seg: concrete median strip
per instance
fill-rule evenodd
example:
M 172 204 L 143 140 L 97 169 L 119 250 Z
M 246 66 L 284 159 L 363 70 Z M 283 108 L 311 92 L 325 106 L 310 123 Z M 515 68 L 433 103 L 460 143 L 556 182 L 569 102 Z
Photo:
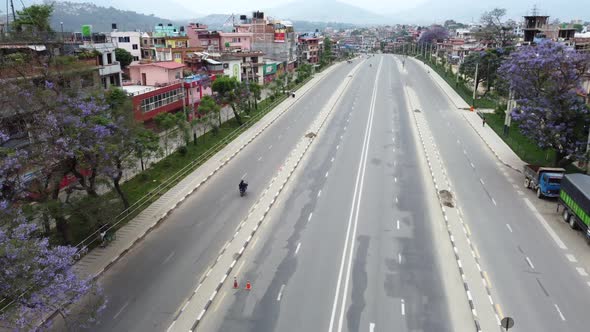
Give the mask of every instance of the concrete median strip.
M 168 331 L 195 331 L 216 296 L 250 243 L 281 192 L 315 139 L 351 81 L 353 76 L 348 75 L 334 92 L 327 104 L 318 114 L 308 131 L 315 135 L 307 135 L 301 139 L 267 187 L 263 192 L 255 204 L 256 208 L 251 211 L 241 225 L 225 250 L 216 260 L 210 271 L 210 275 L 202 278 L 197 290 L 188 299 L 185 309 L 177 314 Z M 353 75 L 359 69 L 360 63 L 352 71 Z
M 482 270 L 472 242 L 468 234 L 466 225 L 457 207 L 456 196 L 451 207 L 445 206 L 444 194 L 453 193 L 445 168 L 433 138 L 426 119 L 423 113 L 413 111 L 421 109 L 418 97 L 411 88 L 405 87 L 409 107 L 408 111 L 414 122 L 425 156 L 432 179 L 439 201 L 440 208 L 446 225 L 446 229 L 451 243 L 465 292 L 473 317 L 476 331 L 492 331 L 497 329 L 500 323 L 499 316 L 495 309 L 490 288 L 486 285 L 486 272 Z M 481 283 L 472 281 L 476 279 L 482 279 Z M 491 301 L 491 305 L 486 304 Z

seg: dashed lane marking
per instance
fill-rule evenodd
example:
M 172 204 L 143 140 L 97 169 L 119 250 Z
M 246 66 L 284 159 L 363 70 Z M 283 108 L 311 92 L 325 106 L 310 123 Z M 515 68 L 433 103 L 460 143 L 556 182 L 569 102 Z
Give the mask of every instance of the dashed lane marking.
M 294 255 L 295 254 L 296 256 L 301 246 L 301 242 L 300 241 L 297 245 Z
M 117 312 L 113 317 L 113 319 L 117 319 L 117 318 L 129 304 L 129 301 L 127 301 Z
M 506 224 L 506 226 L 511 233 L 513 232 L 513 231 L 510 225 L 508 224 Z
M 566 320 L 559 307 L 557 304 L 554 304 L 555 307 L 559 315 L 563 322 L 564 321 Z
M 570 254 L 567 254 L 565 255 L 568 260 L 573 263 L 576 263 L 577 261 L 577 260 L 574 255 Z
M 528 264 L 531 268 L 532 269 L 534 270 L 535 269 L 533 264 L 529 257 L 527 255 L 525 258 Z
M 283 291 L 285 286 L 285 285 L 284 283 L 281 287 L 277 297 L 277 301 L 280 301 L 282 296 Z
M 577 272 L 582 276 L 587 278 L 588 274 L 585 270 L 584 268 L 580 267 L 576 267 Z

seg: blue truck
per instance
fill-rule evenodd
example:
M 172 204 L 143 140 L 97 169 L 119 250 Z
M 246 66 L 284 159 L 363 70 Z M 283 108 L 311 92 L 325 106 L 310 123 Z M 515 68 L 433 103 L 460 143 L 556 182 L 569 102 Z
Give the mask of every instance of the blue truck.
M 544 167 L 536 165 L 525 165 L 523 169 L 523 173 L 525 176 L 524 184 L 525 188 L 529 188 L 535 191 L 538 198 L 549 197 L 558 197 L 560 190 L 560 184 L 566 170 L 562 168 L 556 168 Z
M 576 174 L 568 174 L 564 176 L 561 182 L 561 189 L 558 201 L 558 212 L 561 205 L 563 208 L 562 216 L 565 222 L 569 224 L 572 229 L 580 229 L 585 234 L 586 242 L 590 245 L 590 176 L 578 173 Z

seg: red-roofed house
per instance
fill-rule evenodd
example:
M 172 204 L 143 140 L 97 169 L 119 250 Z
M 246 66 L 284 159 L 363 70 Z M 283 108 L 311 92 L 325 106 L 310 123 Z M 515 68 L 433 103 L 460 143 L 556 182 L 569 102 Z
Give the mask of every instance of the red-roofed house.
M 150 122 L 157 114 L 165 112 L 175 112 L 182 111 L 184 107 L 189 107 L 192 111 L 189 117 L 195 116 L 201 98 L 205 95 L 211 95 L 210 78 L 206 75 L 195 75 L 187 77 L 183 77 L 184 64 L 171 61 L 166 62 L 134 63 L 129 66 L 131 81 L 123 85 L 123 89 L 127 91 L 132 97 L 134 116 L 137 121 Z
M 172 61 L 168 61 L 166 62 L 138 63 L 133 63 L 128 66 L 131 80 L 134 84 L 141 85 L 157 86 L 171 82 L 183 78 L 183 69 L 186 65 Z

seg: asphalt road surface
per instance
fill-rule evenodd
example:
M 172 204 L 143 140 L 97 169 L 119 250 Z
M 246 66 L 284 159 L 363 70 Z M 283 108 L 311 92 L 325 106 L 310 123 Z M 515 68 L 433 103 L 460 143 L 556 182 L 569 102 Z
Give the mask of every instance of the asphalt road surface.
M 316 111 L 322 107 L 332 93 L 332 88 L 348 75 L 354 64 L 341 64 L 300 100 L 261 135 L 257 138 L 209 181 L 180 205 L 165 221 L 102 276 L 99 281 L 108 300 L 108 306 L 102 314 L 99 324 L 91 327 L 91 331 L 164 331 L 170 324 L 175 315 L 223 246 L 231 237 L 240 221 L 245 217 L 249 209 L 297 142 L 314 119 Z M 236 187 L 242 177 L 249 183 L 248 196 L 240 198 Z
M 590 315 L 586 314 L 590 289 L 536 218 L 523 197 L 518 195 L 492 154 L 420 64 L 407 60 L 403 71 L 392 55 L 380 55 L 367 59 L 334 111 L 331 119 L 271 213 L 236 269 L 240 282 L 251 280 L 252 291 L 222 289 L 198 330 L 207 331 L 472 331 L 474 326 L 448 241 L 437 219 L 440 213 L 412 126 L 402 86 L 410 86 L 416 94 L 433 135 L 478 252 L 500 312 L 515 319 L 514 331 L 586 331 L 590 325 Z M 315 117 L 316 111 L 326 103 L 334 89 L 355 65 L 342 64 L 208 182 L 189 198 L 159 227 L 100 278 L 110 303 L 95 331 L 164 331 L 241 220 Z M 237 198 L 237 183 L 243 177 L 250 183 L 248 197 Z
M 474 328 L 473 320 L 469 315 L 462 283 L 442 273 L 444 267 L 457 274 L 453 255 L 446 255 L 437 248 L 448 246 L 448 240 L 432 233 L 442 230 L 433 224 L 431 216 L 440 208 L 428 197 L 432 185 L 421 166 L 402 87 L 392 57 L 376 56 L 368 60 L 338 106 L 332 119 L 294 183 L 263 233 L 244 260 L 237 278 L 251 281 L 254 289 L 247 291 L 230 289 L 223 293 L 198 330 L 210 331 L 455 331 Z M 445 277 L 454 280 L 459 287 L 445 287 Z M 450 306 L 451 301 L 459 302 L 459 308 Z

